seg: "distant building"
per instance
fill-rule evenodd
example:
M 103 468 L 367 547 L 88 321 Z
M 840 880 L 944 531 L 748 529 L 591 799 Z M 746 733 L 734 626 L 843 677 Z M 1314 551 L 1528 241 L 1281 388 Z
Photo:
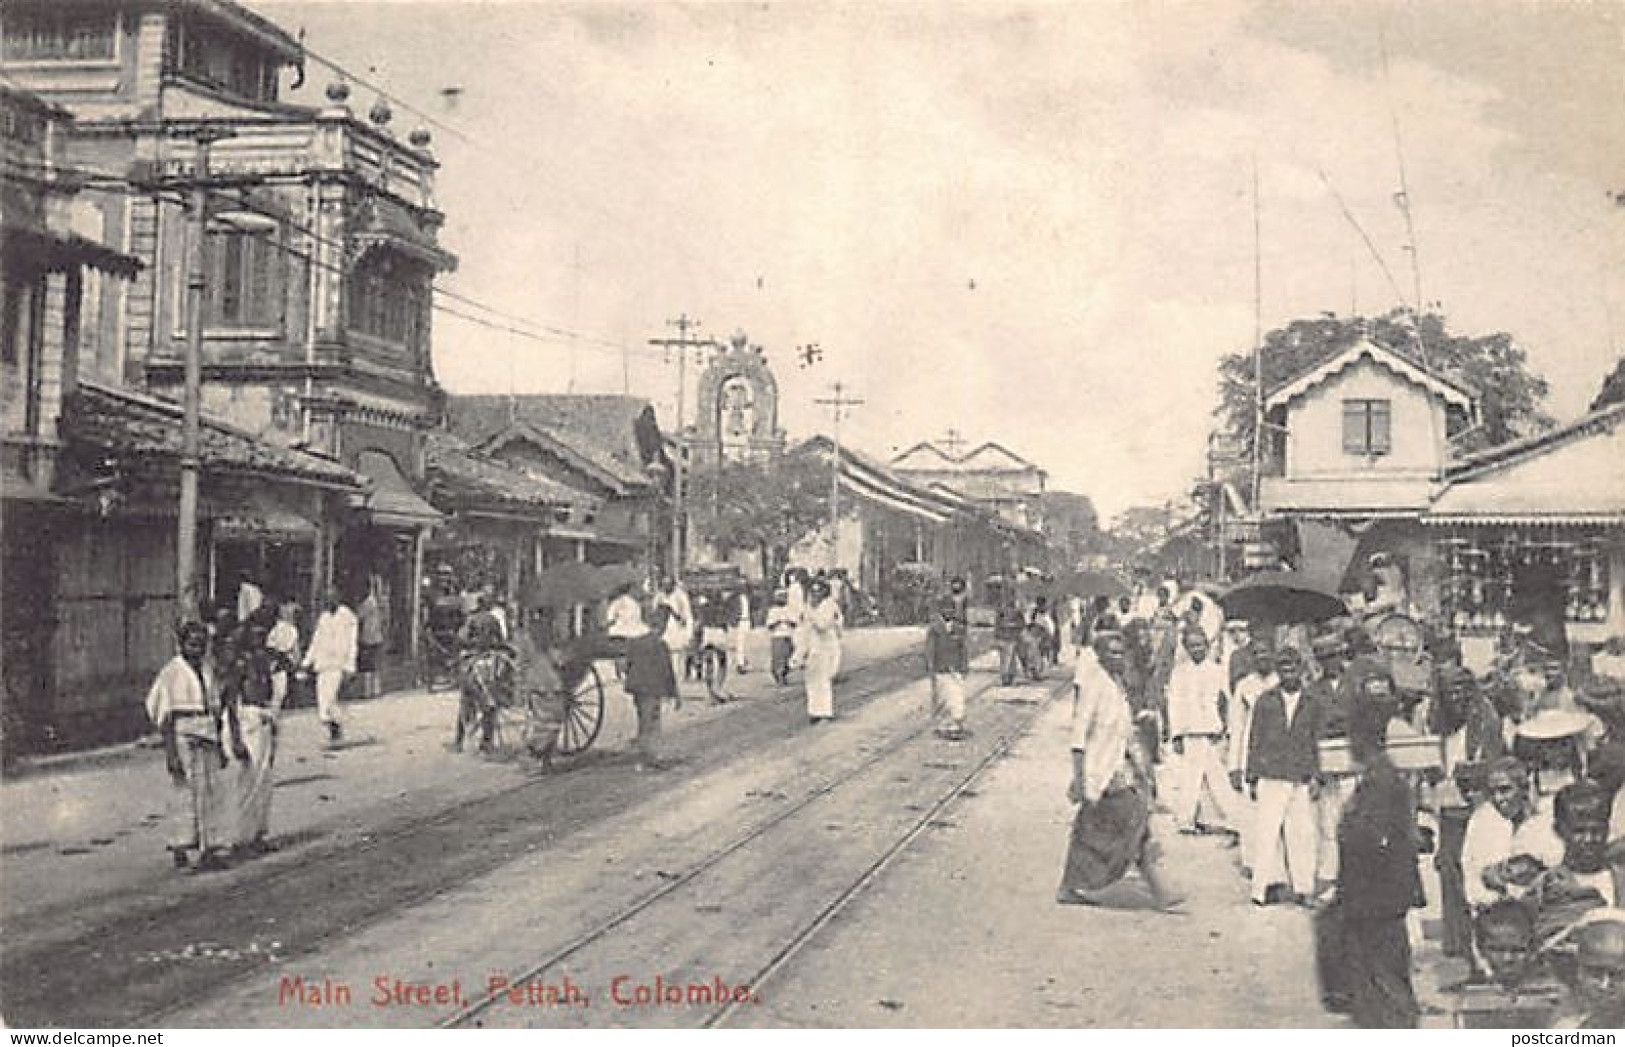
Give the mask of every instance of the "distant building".
M 1046 489 L 1047 472 L 997 443 L 987 441 L 966 454 L 957 454 L 933 442 L 925 441 L 917 444 L 892 459 L 889 466 L 892 471 L 912 482 L 926 486 L 940 486 L 993 510 L 1010 523 L 1021 528 L 1040 529 L 1043 525 L 1042 500 Z

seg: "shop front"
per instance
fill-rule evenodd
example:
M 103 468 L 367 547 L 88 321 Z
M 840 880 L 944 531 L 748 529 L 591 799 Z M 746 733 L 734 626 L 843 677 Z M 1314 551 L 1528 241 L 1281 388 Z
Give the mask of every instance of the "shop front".
M 378 682 L 385 691 L 409 686 L 415 680 L 422 579 L 426 546 L 430 532 L 444 517 L 419 495 L 391 456 L 381 451 L 370 450 L 359 453 L 356 470 L 369 480 L 369 489 L 337 538 L 333 558 L 334 568 L 332 582 L 342 599 L 356 608 L 371 594 L 377 603 L 383 640 L 378 668 Z
M 1534 642 L 1559 655 L 1583 654 L 1613 639 L 1625 638 L 1625 470 L 1625 405 L 1616 405 L 1553 431 L 1494 450 L 1464 464 L 1422 519 L 1435 536 L 1443 579 L 1439 592 L 1443 616 L 1452 628 L 1466 637 L 1496 636 L 1508 626 L 1522 626 Z

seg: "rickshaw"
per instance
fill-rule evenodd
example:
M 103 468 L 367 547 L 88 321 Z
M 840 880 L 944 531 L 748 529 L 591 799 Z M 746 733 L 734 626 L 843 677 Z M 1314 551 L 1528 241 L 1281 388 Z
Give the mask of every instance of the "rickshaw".
M 590 748 L 602 729 L 605 712 L 605 693 L 597 662 L 611 656 L 601 637 L 592 634 L 565 636 L 536 655 L 549 658 L 558 686 L 546 692 L 526 689 L 526 670 L 514 646 L 496 646 L 468 653 L 461 661 L 463 697 L 459 711 L 459 735 L 471 730 L 490 731 L 489 749 L 498 753 L 526 753 L 548 762 L 554 756 L 575 756 Z M 524 615 L 561 612 L 597 602 L 612 582 L 609 572 L 584 563 L 569 562 L 544 571 L 521 603 Z M 523 620 L 515 628 L 530 628 Z
M 688 667 L 705 685 L 712 700 L 724 700 L 729 655 L 724 647 L 716 642 L 717 634 L 736 628 L 735 599 L 739 593 L 749 591 L 749 583 L 737 568 L 727 567 L 707 570 L 690 570 L 685 577 L 685 586 L 689 594 L 695 618 L 691 649 L 688 656 Z

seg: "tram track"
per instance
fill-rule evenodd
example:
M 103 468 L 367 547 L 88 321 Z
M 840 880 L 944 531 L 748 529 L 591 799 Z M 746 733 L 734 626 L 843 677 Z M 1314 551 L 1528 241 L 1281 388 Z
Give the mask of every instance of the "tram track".
M 819 824 L 844 789 L 875 784 L 868 779 L 931 732 L 933 724 L 922 721 L 883 741 L 858 762 L 815 787 L 783 809 L 709 851 L 657 887 L 611 913 L 540 958 L 508 973 L 501 984 L 506 987 L 535 985 L 577 963 L 593 964 L 590 952 L 615 952 L 617 931 L 641 942 L 632 924 L 670 908 L 674 922 L 681 922 L 683 907 L 691 904 L 734 858 L 746 866 L 761 859 L 754 850 L 772 854 L 781 837 L 804 840 L 815 828 L 832 828 Z M 991 680 L 972 693 L 979 707 L 993 707 L 977 730 L 992 730 L 993 743 L 976 757 L 968 771 L 952 775 L 932 789 L 930 803 L 906 805 L 911 814 L 899 832 L 892 833 L 871 859 L 867 852 L 861 869 L 834 889 L 819 894 L 820 905 L 785 934 L 774 938 L 744 975 L 727 979 L 728 984 L 748 986 L 753 1002 L 760 1002 L 761 987 L 778 976 L 806 947 L 930 828 L 943 825 L 942 816 L 1023 736 L 1065 684 L 1046 680 L 1040 697 L 989 703 L 984 697 L 997 686 Z M 484 1027 L 490 1017 L 502 1024 L 513 1014 L 500 1006 L 509 989 L 493 987 L 489 992 L 438 1020 L 439 1028 Z M 684 1023 L 708 1028 L 728 1024 L 745 1002 L 730 995 L 705 1012 L 683 1011 Z M 922 758 L 920 766 L 940 769 L 955 766 Z M 794 883 L 800 876 L 793 865 L 779 870 Z
M 295 962 L 406 909 L 424 904 L 532 849 L 551 847 L 580 829 L 638 802 L 661 783 L 625 773 L 624 763 L 609 757 L 549 776 L 526 777 L 475 798 L 366 825 L 337 828 L 327 837 L 212 877 L 174 879 L 152 894 L 79 906 L 63 913 L 32 913 L 24 926 L 9 925 L 0 954 L 0 989 L 7 1021 L 26 1025 L 159 1026 L 197 1001 L 265 977 L 266 955 L 235 947 L 254 941 L 281 942 L 281 962 Z M 748 700 L 736 713 L 672 733 L 671 744 L 689 753 L 679 775 L 725 765 L 797 722 L 789 702 Z M 855 665 L 843 682 L 842 707 L 856 708 L 922 675 L 917 647 Z M 233 943 L 238 956 L 172 962 L 198 942 Z M 545 822 L 535 818 L 541 804 L 551 813 Z

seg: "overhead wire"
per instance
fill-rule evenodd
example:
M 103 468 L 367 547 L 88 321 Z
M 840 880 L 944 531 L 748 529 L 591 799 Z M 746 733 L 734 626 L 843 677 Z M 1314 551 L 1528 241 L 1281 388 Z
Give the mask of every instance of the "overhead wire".
M 503 163 L 527 178 L 529 184 L 536 184 L 536 168 L 550 168 L 549 158 L 543 154 L 527 154 L 525 159 L 514 158 L 485 140 L 465 130 L 366 77 L 362 76 L 331 57 L 302 43 L 301 51 L 322 67 L 362 87 L 438 129 L 442 130 Z M 643 228 L 634 228 L 592 196 L 566 191 L 553 184 L 548 191 L 568 197 L 625 229 L 639 247 L 646 247 L 652 242 L 674 251 L 687 263 L 697 263 L 716 275 L 723 276 L 710 256 L 689 249 L 681 240 L 668 238 L 650 238 Z
M 446 314 L 488 328 L 551 345 L 565 342 L 607 352 L 645 351 L 645 347 L 603 338 L 509 313 L 447 288 L 430 284 L 432 294 L 464 304 L 507 322 L 490 320 L 436 304 L 431 307 Z M 114 172 L 67 165 L 33 165 L 6 158 L 0 164 L 27 177 L 40 177 L 65 174 L 81 179 L 83 187 L 91 190 L 157 197 L 184 204 L 179 194 L 141 183 Z M 226 189 L 209 188 L 210 196 L 230 203 L 238 209 L 269 218 L 323 246 L 343 250 L 345 245 L 276 210 L 246 200 Z M 255 177 L 256 182 L 307 182 L 314 172 L 279 172 Z M 306 254 L 278 245 L 283 250 L 299 256 L 311 266 L 340 275 L 349 275 L 340 267 L 328 265 Z M 513 324 L 524 324 L 528 330 Z

